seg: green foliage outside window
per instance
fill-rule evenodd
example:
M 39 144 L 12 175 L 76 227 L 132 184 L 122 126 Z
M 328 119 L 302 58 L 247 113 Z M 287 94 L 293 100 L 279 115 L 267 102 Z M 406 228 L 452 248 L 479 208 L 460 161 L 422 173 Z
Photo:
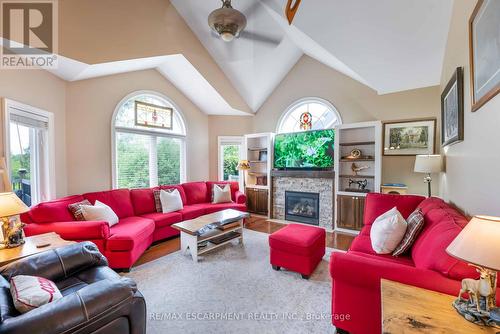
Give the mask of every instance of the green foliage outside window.
M 238 178 L 238 171 L 237 166 L 239 162 L 239 147 L 236 145 L 223 145 L 223 174 L 224 180 L 229 180 L 231 176 L 233 180 Z

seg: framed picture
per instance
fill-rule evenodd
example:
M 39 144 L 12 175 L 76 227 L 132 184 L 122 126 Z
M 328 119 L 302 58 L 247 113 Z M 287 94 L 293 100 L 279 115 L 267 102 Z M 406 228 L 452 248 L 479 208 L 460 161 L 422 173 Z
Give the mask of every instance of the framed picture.
M 385 122 L 383 126 L 383 141 L 384 145 L 383 154 L 387 156 L 410 156 L 424 154 L 435 154 L 435 143 L 436 121 L 435 117 L 430 119 L 412 120 L 389 122 Z
M 135 124 L 140 126 L 165 129 L 171 130 L 173 122 L 173 108 L 165 107 L 139 101 L 135 101 Z
M 453 76 L 447 85 L 441 96 L 441 123 L 442 145 L 446 146 L 463 140 L 464 134 L 464 101 L 463 72 L 463 68 L 459 67 L 456 70 Z
M 470 47 L 471 84 L 472 96 L 472 111 L 476 111 L 496 95 L 500 92 L 500 1 L 496 0 L 479 0 L 469 21 Z

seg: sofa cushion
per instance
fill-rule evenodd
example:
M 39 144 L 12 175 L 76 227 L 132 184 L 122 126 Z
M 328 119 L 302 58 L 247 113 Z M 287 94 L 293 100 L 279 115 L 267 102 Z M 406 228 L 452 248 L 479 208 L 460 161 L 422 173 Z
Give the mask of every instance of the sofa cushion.
M 185 194 L 184 188 L 180 185 L 162 185 L 161 184 L 160 189 L 165 190 L 177 189 L 178 190 L 182 200 L 184 206 L 185 205 L 187 204 L 186 192 Z
M 74 219 L 79 221 L 83 221 L 86 219 L 85 218 L 82 211 L 82 205 L 91 205 L 91 204 L 88 200 L 84 199 L 83 201 L 71 204 L 68 205 L 68 208 L 72 215 L 73 215 Z
M 21 313 L 25 313 L 41 306 L 62 298 L 61 294 L 54 282 L 45 278 L 26 275 L 18 275 L 11 278 L 10 283 L 10 289 L 14 306 Z
M 213 202 L 213 188 L 215 184 L 216 184 L 223 187 L 227 184 L 231 185 L 230 186 L 231 192 L 231 200 L 235 202 L 236 202 L 235 194 L 239 189 L 239 183 L 234 181 L 220 181 L 216 182 L 208 181 L 207 183 L 206 181 L 207 189 L 207 197 L 205 201 L 210 203 Z
M 403 239 L 399 245 L 397 246 L 392 255 L 395 256 L 399 256 L 409 251 L 412 246 L 418 237 L 419 234 L 423 228 L 425 223 L 421 208 L 418 208 L 409 216 L 407 221 L 408 225 L 406 232 Z
M 106 243 L 106 249 L 113 251 L 128 251 L 134 249 L 135 245 L 140 243 L 152 235 L 155 229 L 155 224 L 153 220 L 141 217 L 129 217 L 127 218 L 120 219 L 119 223 L 110 228 L 110 236 Z
M 407 223 L 395 206 L 394 207 L 377 218 L 372 225 L 370 235 L 372 246 L 376 253 L 381 254 L 390 254 L 395 250 L 402 240 L 406 232 L 407 227 Z
M 203 215 L 206 214 L 206 210 L 207 204 L 203 203 L 204 204 L 199 204 L 187 205 L 181 210 L 177 211 L 182 214 L 182 219 L 185 220 L 193 219 Z
M 398 210 L 405 219 L 410 215 L 425 198 L 425 197 L 413 195 L 397 195 L 373 193 L 369 193 L 366 198 L 364 214 L 364 225 L 371 225 L 375 220 L 378 217 L 392 208 L 397 207 Z
M 456 210 L 442 200 L 435 198 L 429 198 L 419 206 L 424 214 L 425 224 L 423 229 L 412 248 L 411 254 L 416 267 L 428 269 L 436 271 L 447 277 L 458 280 L 468 277 L 478 277 L 477 273 L 474 268 L 469 266 L 464 262 L 458 260 L 450 256 L 446 252 L 446 248 L 456 237 L 467 223 L 467 219 Z
M 269 238 L 269 243 L 270 247 L 288 253 L 306 256 L 312 255 L 316 250 L 316 245 L 322 241 L 320 240 L 325 238 L 326 233 L 324 229 L 315 227 L 296 224 L 290 224 L 285 227 L 270 235 Z
M 219 204 L 209 204 L 205 206 L 205 214 L 208 214 L 220 211 L 227 209 L 233 209 L 245 212 L 247 211 L 245 204 L 227 203 L 223 203 Z
M 191 183 L 186 183 L 182 184 L 182 186 L 186 195 L 187 204 L 189 205 L 202 203 L 207 202 L 207 186 L 205 182 L 189 182 Z
M 165 213 L 167 214 L 159 213 L 151 213 L 142 215 L 142 217 L 153 220 L 157 229 L 160 228 L 174 224 L 182 221 L 182 214 L 178 212 L 173 212 L 169 213 Z
M 103 203 L 98 200 L 97 199 L 94 205 L 82 205 L 81 207 L 82 213 L 86 221 L 103 221 L 107 222 L 110 227 L 115 225 L 118 223 L 119 219 L 115 212 L 107 205 Z
M 159 188 L 146 188 L 142 189 L 134 189 L 130 190 L 130 195 L 135 215 L 139 216 L 144 214 L 156 212 L 153 191 Z
M 41 203 L 32 208 L 29 213 L 31 219 L 36 223 L 64 222 L 71 221 L 75 220 L 68 208 L 68 205 L 83 201 L 84 197 L 80 195 L 74 195 L 76 196 L 71 196 L 52 201 Z
M 364 252 L 350 251 L 349 250 L 349 254 L 356 255 L 375 260 L 381 260 L 389 262 L 394 263 L 405 265 L 413 267 L 415 266 L 413 260 L 408 256 L 403 256 L 395 257 L 390 254 L 369 254 Z
M 97 199 L 98 200 L 103 203 L 109 206 L 116 214 L 120 218 L 124 218 L 134 216 L 134 210 L 131 199 L 130 192 L 128 189 L 118 189 L 116 190 L 105 191 L 99 192 L 87 193 L 83 195 L 86 199 L 88 199 L 93 205 Z

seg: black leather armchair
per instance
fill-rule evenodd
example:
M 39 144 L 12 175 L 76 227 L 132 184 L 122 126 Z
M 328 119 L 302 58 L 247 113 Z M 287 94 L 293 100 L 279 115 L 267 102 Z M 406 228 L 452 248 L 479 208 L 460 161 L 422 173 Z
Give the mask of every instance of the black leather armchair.
M 84 242 L 45 252 L 10 263 L 0 268 L 0 333 L 32 334 L 87 333 L 106 334 L 110 333 L 125 334 L 142 334 L 146 332 L 146 307 L 144 298 L 137 289 L 135 282 L 128 278 L 121 277 L 108 267 L 107 260 L 92 242 Z M 26 275 L 41 276 L 53 281 L 61 291 L 63 298 L 42 306 L 27 313 L 21 314 L 14 307 L 9 288 L 9 282 L 11 277 L 22 274 Z

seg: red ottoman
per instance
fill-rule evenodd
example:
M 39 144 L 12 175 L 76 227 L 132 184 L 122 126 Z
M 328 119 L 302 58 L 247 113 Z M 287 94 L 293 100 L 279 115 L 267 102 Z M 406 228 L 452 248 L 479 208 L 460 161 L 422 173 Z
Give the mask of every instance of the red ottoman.
M 295 224 L 290 224 L 269 236 L 270 254 L 270 261 L 273 269 L 278 270 L 282 267 L 292 271 L 300 273 L 304 279 L 308 279 L 313 272 L 325 253 L 325 243 L 326 233 L 324 229 L 310 226 Z

